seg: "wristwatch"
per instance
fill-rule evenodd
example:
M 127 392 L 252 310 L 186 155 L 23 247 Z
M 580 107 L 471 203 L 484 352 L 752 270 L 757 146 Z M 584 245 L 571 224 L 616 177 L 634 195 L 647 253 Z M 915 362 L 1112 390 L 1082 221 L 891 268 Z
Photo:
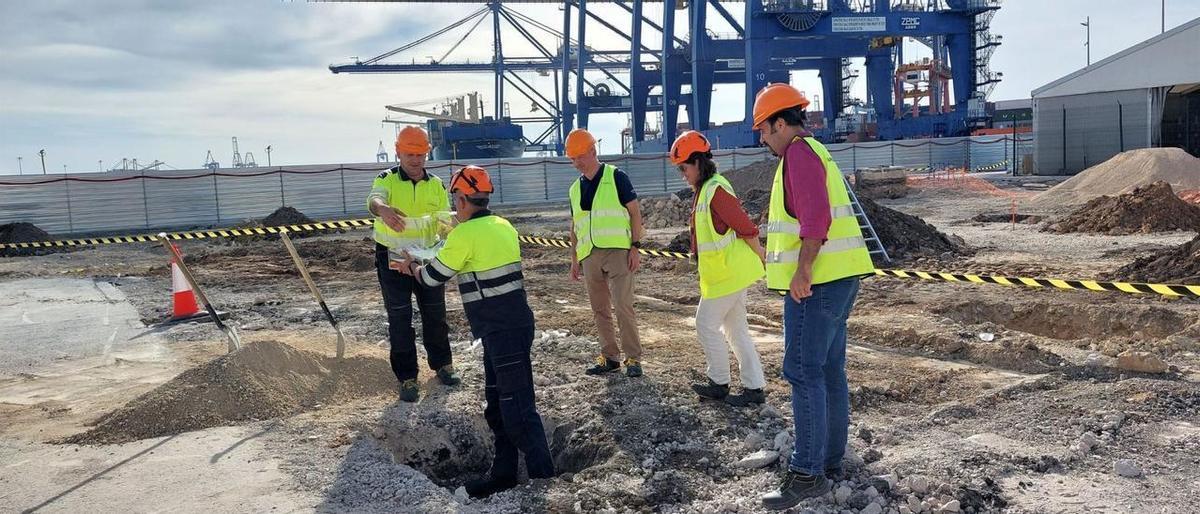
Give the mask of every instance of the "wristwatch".
M 631 242 L 631 247 L 640 249 L 642 245 L 640 241 L 635 241 Z

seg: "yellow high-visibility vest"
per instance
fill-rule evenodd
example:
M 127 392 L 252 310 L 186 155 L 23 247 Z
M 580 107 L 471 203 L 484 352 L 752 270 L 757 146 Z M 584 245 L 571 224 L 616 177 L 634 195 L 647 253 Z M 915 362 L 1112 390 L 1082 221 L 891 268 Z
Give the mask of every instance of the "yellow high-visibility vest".
M 733 188 L 726 178 L 719 174 L 715 174 L 703 185 L 698 196 L 693 215 L 695 228 L 701 298 L 717 298 L 737 292 L 753 284 L 765 275 L 763 264 L 759 257 L 746 241 L 738 237 L 736 232 L 731 226 L 724 235 L 714 229 L 710 207 L 711 201 L 718 188 L 724 188 L 729 194 L 734 195 Z
M 615 182 L 616 168 L 606 164 L 603 168 L 603 173 L 595 193 L 590 211 L 582 211 L 580 181 L 575 181 L 569 189 L 576 243 L 576 252 L 577 260 L 581 261 L 588 256 L 593 248 L 630 249 L 632 242 L 631 218 L 625 206 L 621 204 Z

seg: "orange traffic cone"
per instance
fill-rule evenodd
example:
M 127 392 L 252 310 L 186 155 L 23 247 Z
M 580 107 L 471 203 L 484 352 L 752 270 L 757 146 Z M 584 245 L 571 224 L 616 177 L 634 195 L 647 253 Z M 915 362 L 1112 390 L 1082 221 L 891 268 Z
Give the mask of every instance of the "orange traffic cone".
M 197 303 L 196 298 L 191 286 L 180 269 L 174 257 L 170 261 L 172 277 L 173 305 L 173 314 L 171 320 L 176 321 L 190 319 L 204 316 Z

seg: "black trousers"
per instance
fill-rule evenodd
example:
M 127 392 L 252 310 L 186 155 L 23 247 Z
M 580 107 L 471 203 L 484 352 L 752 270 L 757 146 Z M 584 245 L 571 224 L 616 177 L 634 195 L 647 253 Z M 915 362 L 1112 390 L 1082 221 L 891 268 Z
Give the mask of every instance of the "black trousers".
M 393 371 L 400 382 L 418 377 L 417 354 L 415 343 L 416 334 L 412 324 L 413 313 L 412 298 L 415 294 L 420 309 L 423 341 L 430 368 L 436 370 L 453 362 L 448 337 L 449 328 L 446 320 L 445 285 L 434 288 L 424 287 L 413 277 L 388 269 L 388 253 L 386 247 L 376 244 L 376 267 L 389 324 L 390 360 Z
M 516 477 L 518 470 L 518 451 L 524 454 L 529 478 L 547 478 L 554 475 L 554 467 L 541 418 L 536 409 L 530 355 L 534 326 L 520 328 L 492 332 L 482 338 L 484 353 L 486 409 L 485 418 L 493 433 L 496 452 L 490 473 L 492 477 Z

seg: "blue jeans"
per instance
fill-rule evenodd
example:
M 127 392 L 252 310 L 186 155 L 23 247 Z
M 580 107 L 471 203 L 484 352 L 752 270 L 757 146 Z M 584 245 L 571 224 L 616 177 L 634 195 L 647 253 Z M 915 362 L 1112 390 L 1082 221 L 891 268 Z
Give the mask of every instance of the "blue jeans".
M 860 287 L 859 278 L 849 278 L 812 286 L 812 295 L 798 303 L 789 296 L 785 298 L 784 314 L 785 347 L 783 374 L 791 385 L 793 418 L 795 426 L 795 442 L 789 465 L 791 470 L 817 476 L 823 476 L 825 469 L 839 468 L 847 442 L 849 419 L 849 394 L 846 373 L 846 323 Z

